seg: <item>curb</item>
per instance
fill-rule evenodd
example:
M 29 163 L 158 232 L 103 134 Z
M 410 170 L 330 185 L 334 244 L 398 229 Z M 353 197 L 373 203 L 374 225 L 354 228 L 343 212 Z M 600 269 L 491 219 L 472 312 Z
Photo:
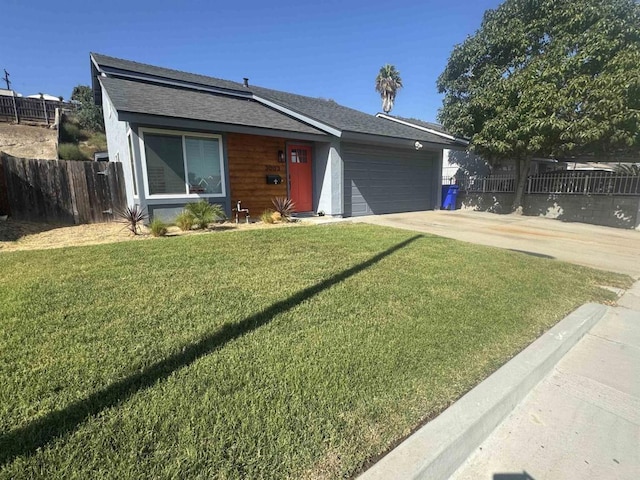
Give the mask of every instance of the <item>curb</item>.
M 389 479 L 448 479 L 530 391 L 541 380 L 549 373 L 556 364 L 609 310 L 607 306 L 590 303 L 582 306 L 570 314 L 433 420 L 422 427 L 360 476 L 358 480 Z

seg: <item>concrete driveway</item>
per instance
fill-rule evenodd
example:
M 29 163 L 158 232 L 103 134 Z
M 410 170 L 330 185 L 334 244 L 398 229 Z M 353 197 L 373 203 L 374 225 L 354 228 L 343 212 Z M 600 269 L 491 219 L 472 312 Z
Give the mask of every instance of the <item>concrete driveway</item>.
M 640 231 L 619 229 L 578 223 L 568 223 L 544 218 L 512 215 L 501 215 L 482 212 L 456 210 L 458 211 L 431 211 L 369 216 L 354 218 L 352 221 L 392 227 L 433 234 L 473 243 L 508 249 L 596 268 L 630 275 L 635 279 L 640 279 Z

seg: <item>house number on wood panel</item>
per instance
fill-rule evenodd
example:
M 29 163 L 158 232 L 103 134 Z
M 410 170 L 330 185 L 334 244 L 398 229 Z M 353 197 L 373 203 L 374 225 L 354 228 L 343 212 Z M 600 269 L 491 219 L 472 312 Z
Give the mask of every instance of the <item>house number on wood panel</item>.
M 279 172 L 280 170 L 280 166 L 270 165 L 265 165 L 265 169 L 266 171 L 275 172 Z

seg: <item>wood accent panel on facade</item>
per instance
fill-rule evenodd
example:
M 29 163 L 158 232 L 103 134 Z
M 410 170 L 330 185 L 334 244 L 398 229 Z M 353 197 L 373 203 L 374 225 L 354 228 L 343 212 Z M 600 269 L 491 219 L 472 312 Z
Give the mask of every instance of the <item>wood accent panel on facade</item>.
M 283 197 L 287 195 L 287 186 L 286 163 L 278 163 L 278 151 L 285 152 L 286 139 L 280 138 L 230 133 L 227 137 L 227 150 L 230 185 L 231 208 L 235 207 L 238 200 L 242 202 L 242 208 L 248 208 L 253 219 L 259 218 L 263 211 L 267 209 L 273 209 L 272 199 L 277 196 Z M 279 175 L 282 179 L 282 183 L 277 185 L 267 184 L 266 179 L 267 175 Z

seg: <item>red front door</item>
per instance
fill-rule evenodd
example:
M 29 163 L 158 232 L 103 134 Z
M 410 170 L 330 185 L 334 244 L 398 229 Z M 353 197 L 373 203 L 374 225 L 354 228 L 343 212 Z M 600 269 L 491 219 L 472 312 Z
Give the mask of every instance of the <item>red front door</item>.
M 290 187 L 290 197 L 295 204 L 295 210 L 298 212 L 307 212 L 313 210 L 312 199 L 312 162 L 311 147 L 302 145 L 288 145 L 288 152 L 289 171 Z

